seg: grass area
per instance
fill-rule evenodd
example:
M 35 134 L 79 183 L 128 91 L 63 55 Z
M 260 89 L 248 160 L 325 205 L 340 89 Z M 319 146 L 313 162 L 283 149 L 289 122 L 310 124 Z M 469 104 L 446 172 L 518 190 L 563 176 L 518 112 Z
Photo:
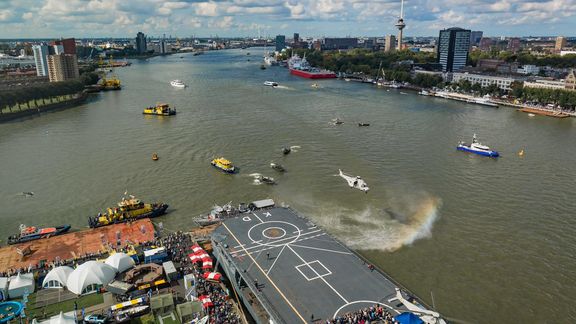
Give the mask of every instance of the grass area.
M 76 302 L 79 310 L 95 305 L 103 303 L 103 294 L 91 294 L 79 297 L 79 298 L 69 300 L 54 304 L 44 307 L 34 308 L 35 304 L 36 294 L 33 294 L 28 297 L 29 301 L 27 305 L 26 313 L 27 317 L 31 318 L 44 319 L 59 314 L 61 311 L 66 312 L 74 310 L 74 302 Z

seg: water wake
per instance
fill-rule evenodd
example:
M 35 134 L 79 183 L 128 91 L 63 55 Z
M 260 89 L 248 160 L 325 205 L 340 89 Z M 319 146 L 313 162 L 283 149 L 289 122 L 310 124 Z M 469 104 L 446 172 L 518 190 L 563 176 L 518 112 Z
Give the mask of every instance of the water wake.
M 293 152 L 298 152 L 298 151 L 301 147 L 302 146 L 295 145 L 294 146 L 290 146 L 290 150 Z
M 382 208 L 371 206 L 359 211 L 340 207 L 320 207 L 314 218 L 316 222 L 353 249 L 372 250 L 394 251 L 406 245 L 410 245 L 417 240 L 431 236 L 433 224 L 438 217 L 438 210 L 441 204 L 440 199 L 429 196 L 411 197 L 416 199 L 410 203 L 408 197 L 404 197 L 399 200 L 388 201 L 387 207 Z

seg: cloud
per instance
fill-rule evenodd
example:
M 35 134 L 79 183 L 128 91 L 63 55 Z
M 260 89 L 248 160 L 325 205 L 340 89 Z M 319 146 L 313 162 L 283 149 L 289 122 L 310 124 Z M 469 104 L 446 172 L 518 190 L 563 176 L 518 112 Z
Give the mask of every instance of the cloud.
M 255 25 L 271 33 L 284 33 L 299 32 L 335 36 L 367 33 L 374 35 L 383 35 L 397 32 L 394 24 L 400 12 L 400 0 L 0 0 L 0 38 L 52 36 L 57 38 L 63 33 L 74 33 L 76 37 L 93 36 L 111 36 L 124 37 L 139 31 L 157 35 L 162 33 L 207 35 L 246 36 L 253 35 Z M 484 30 L 486 34 L 540 34 L 553 33 L 555 29 L 572 30 L 576 29 L 576 0 L 405 0 L 405 35 L 436 35 L 439 29 L 455 26 L 477 30 Z

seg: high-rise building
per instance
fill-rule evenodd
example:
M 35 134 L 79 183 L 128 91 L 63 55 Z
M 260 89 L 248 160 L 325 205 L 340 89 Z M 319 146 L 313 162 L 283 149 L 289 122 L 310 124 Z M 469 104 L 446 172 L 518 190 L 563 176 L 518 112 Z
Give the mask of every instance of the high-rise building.
M 442 65 L 443 72 L 455 72 L 466 66 L 470 44 L 470 32 L 472 31 L 456 27 L 452 27 L 444 30 L 441 30 L 439 34 L 439 40 L 437 50 L 438 63 Z
M 514 37 L 512 39 L 511 37 L 508 41 L 507 49 L 510 51 L 514 52 L 514 53 L 519 51 L 521 46 L 521 43 L 520 38 Z
M 565 46 L 566 48 L 567 42 L 566 38 L 562 36 L 558 36 L 556 39 L 555 48 L 556 51 L 561 51 Z
M 69 39 L 64 39 L 56 40 L 51 43 L 51 45 L 55 46 L 57 45 L 61 45 L 63 49 L 63 53 L 68 54 L 77 54 L 76 51 L 76 43 L 74 38 L 67 38 Z
M 143 54 L 146 53 L 147 50 L 146 37 L 143 32 L 139 32 L 137 33 L 136 42 L 136 50 L 139 54 Z
M 473 45 L 478 45 L 483 36 L 483 32 L 481 31 L 472 31 L 470 35 L 470 44 Z
M 48 64 L 49 76 L 50 82 L 57 82 L 64 81 L 77 78 L 79 77 L 79 71 L 77 62 L 77 58 L 75 54 L 57 54 L 53 55 L 49 55 L 47 59 Z
M 62 54 L 66 54 L 64 53 L 64 49 L 63 45 L 54 45 L 52 46 L 53 50 L 53 54 L 57 54 L 55 55 Z
M 161 54 L 165 54 L 167 53 L 166 46 L 166 42 L 164 38 L 160 40 L 159 45 L 159 51 Z
M 326 49 L 331 50 L 350 49 L 358 47 L 358 38 L 325 38 L 323 48 Z
M 275 42 L 276 46 L 276 51 L 281 52 L 286 46 L 286 39 L 285 35 L 277 35 L 276 38 Z
M 385 48 L 384 46 L 385 52 L 389 52 L 394 50 L 396 46 L 396 39 L 394 35 L 387 35 L 385 38 Z
M 37 74 L 37 76 L 48 76 L 48 68 L 47 57 L 49 54 L 49 48 L 46 44 L 42 44 L 40 45 L 36 45 L 32 46 L 36 68 Z
M 294 33 L 293 37 L 293 41 L 294 43 L 298 43 L 300 42 L 299 33 Z

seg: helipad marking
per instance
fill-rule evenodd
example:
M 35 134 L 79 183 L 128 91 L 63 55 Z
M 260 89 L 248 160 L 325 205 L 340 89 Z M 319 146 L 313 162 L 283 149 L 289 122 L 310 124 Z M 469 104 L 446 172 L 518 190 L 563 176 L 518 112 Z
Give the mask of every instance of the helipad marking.
M 250 248 L 243 248 L 245 249 L 247 253 L 252 254 L 257 253 L 268 250 L 271 250 L 280 246 L 262 247 L 265 245 L 256 245 Z M 299 240 L 293 241 L 296 242 L 300 242 L 304 241 L 318 237 L 325 235 L 326 235 L 326 233 L 322 233 L 317 235 L 298 239 Z M 251 250 L 255 248 L 260 248 L 262 249 L 255 250 Z M 291 243 L 289 243 L 293 246 L 298 246 Z M 248 254 L 246 254 L 241 254 L 241 256 L 244 256 Z M 247 251 L 249 249 L 252 251 Z
M 268 275 L 270 273 L 278 259 L 279 259 L 282 253 L 286 247 L 288 245 L 284 245 L 278 254 L 275 258 L 274 261 L 268 270 L 267 270 L 266 274 Z
M 270 222 L 266 222 L 254 225 L 248 230 L 248 234 L 247 235 L 250 240 L 254 243 L 261 245 L 274 247 L 278 247 L 294 242 L 300 237 L 301 233 L 300 229 L 295 225 L 288 222 L 280 221 L 268 221 Z M 292 237 L 279 239 L 280 240 L 275 240 L 273 243 L 267 242 L 266 243 L 262 242 L 257 242 L 252 236 L 252 231 L 257 227 L 266 224 L 274 224 L 285 224 L 293 227 L 297 229 L 298 235 Z M 287 239 L 291 239 L 292 240 L 285 243 L 279 243 L 280 241 L 287 240 Z
M 255 213 L 251 213 L 262 223 L 264 223 L 260 217 L 257 217 L 259 216 Z
M 327 249 L 319 248 L 315 247 L 298 245 L 294 244 L 291 244 L 291 246 L 302 247 L 300 248 L 305 248 L 322 251 L 336 253 L 344 254 L 349 255 L 354 254 L 350 252 L 339 251 Z
M 277 240 L 282 238 L 286 235 L 286 231 L 283 229 L 279 227 L 271 227 L 264 229 L 262 232 L 262 236 L 263 236 L 269 239 L 273 240 Z M 272 229 L 277 229 L 283 232 L 282 233 L 280 236 L 276 237 L 268 236 L 265 232 Z
M 251 259 L 256 265 L 263 274 L 277 291 L 291 308 L 301 320 L 302 322 L 306 324 L 307 322 L 284 294 L 278 287 L 264 271 L 252 256 L 246 251 L 245 251 Z M 232 236 L 240 245 L 240 242 L 233 232 L 229 229 L 225 223 L 221 223 Z
M 337 290 L 322 277 L 321 277 L 315 269 L 311 268 L 314 273 L 330 288 L 346 303 L 348 303 L 348 302 Z M 306 260 L 304 259 L 288 244 L 287 246 L 296 256 L 302 260 L 302 262 L 306 263 Z

